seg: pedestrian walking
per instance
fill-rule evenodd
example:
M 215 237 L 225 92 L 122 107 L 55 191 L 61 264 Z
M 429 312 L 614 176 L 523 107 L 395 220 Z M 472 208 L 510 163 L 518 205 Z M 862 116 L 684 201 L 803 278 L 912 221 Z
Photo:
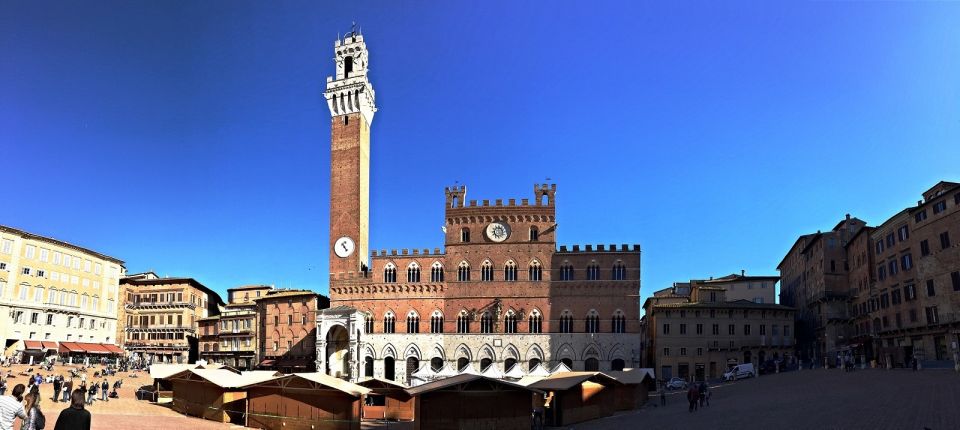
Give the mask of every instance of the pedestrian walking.
M 706 384 L 702 381 L 698 386 L 698 393 L 699 407 L 703 408 L 705 399 Z
M 687 395 L 687 399 L 689 403 L 689 407 L 688 412 L 694 412 L 697 408 L 697 403 L 699 396 L 699 394 L 695 384 L 692 384 L 688 390 Z
M 87 404 L 91 404 L 92 405 L 96 395 L 97 387 L 97 385 L 94 381 L 90 386 L 87 391 L 88 398 L 87 399 Z
M 91 415 L 89 411 L 85 410 L 84 405 L 84 392 L 78 389 L 71 392 L 71 405 L 59 414 L 54 430 L 90 430 L 91 424 Z
M 108 401 L 108 395 L 109 391 L 108 391 L 110 386 L 106 379 L 103 379 L 103 380 L 100 385 L 101 393 L 101 400 L 104 401 Z
M 17 384 L 13 389 L 10 396 L 0 396 L 0 430 L 13 430 L 13 423 L 16 417 L 22 420 L 27 418 L 26 412 L 21 402 L 23 399 L 23 394 L 27 388 L 22 384 Z
M 70 379 L 65 381 L 61 389 L 62 393 L 62 400 L 64 403 L 69 402 L 70 398 L 73 388 L 73 378 L 71 377 Z
M 667 386 L 663 385 L 660 390 L 660 400 L 661 406 L 666 406 L 666 398 L 665 393 L 666 387 Z

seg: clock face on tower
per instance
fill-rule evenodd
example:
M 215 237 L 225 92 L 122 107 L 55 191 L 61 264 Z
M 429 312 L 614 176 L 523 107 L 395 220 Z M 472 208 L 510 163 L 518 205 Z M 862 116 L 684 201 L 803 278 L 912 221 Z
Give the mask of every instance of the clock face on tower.
M 510 233 L 510 229 L 508 224 L 499 222 L 493 222 L 487 226 L 486 230 L 486 234 L 489 239 L 495 242 L 503 242 L 509 237 Z
M 345 258 L 349 256 L 354 252 L 355 248 L 355 242 L 349 237 L 345 236 L 340 238 L 335 242 L 334 249 L 336 255 L 341 258 Z

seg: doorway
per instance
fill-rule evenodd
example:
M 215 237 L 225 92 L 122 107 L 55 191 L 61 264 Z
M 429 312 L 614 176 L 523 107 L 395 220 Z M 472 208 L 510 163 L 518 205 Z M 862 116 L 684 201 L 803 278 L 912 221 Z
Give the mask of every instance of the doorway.
M 349 377 L 349 361 L 348 359 L 349 335 L 346 329 L 342 326 L 337 325 L 333 327 L 328 331 L 326 339 L 326 374 L 339 378 L 344 377 Z

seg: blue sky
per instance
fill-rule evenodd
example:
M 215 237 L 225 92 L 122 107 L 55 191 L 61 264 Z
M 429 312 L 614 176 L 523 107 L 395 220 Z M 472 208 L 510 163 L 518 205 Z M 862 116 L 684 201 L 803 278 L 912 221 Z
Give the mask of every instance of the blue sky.
M 372 131 L 371 249 L 442 247 L 443 187 L 458 181 L 468 186 L 468 199 L 527 198 L 547 176 L 558 184 L 559 244 L 636 243 L 643 245 L 643 297 L 673 282 L 732 273 L 770 274 L 799 234 L 830 228 L 848 212 L 874 225 L 920 198 L 920 193 L 941 179 L 960 180 L 957 161 L 960 157 L 960 3 L 770 2 L 357 2 L 134 1 L 42 2 L 0 1 L 0 170 L 5 178 L 0 223 L 72 242 L 126 260 L 128 272 L 153 270 L 162 275 L 190 276 L 219 291 L 241 284 L 264 283 L 326 291 L 329 172 L 329 114 L 321 96 L 326 76 L 333 73 L 332 41 L 357 21 L 366 39 L 379 108 Z

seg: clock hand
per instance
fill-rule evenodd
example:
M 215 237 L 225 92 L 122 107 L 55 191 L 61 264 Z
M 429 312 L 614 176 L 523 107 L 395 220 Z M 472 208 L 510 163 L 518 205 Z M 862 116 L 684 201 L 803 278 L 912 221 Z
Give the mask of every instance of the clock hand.
M 348 251 L 348 247 L 346 246 L 346 242 L 341 242 L 341 245 L 345 251 Z

